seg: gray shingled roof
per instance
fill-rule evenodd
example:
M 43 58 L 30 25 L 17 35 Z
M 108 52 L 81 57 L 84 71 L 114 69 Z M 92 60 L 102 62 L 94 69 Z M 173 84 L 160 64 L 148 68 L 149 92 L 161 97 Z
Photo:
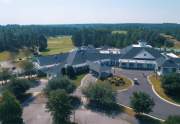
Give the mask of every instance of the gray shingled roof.
M 173 58 L 172 60 L 178 64 L 180 64 L 180 58 Z
M 104 65 L 103 67 L 100 63 L 94 62 L 92 62 L 88 61 L 88 63 L 90 70 L 91 70 L 95 71 L 99 73 L 104 72 L 111 72 L 111 67 L 106 66 Z
M 162 54 L 157 50 L 153 48 L 147 47 L 135 47 L 129 46 L 129 47 L 122 49 L 121 52 L 123 55 L 122 54 L 122 59 L 134 59 L 134 57 L 142 51 L 143 51 L 143 50 L 148 52 L 149 53 L 154 57 L 157 59 L 162 57 L 164 55 L 160 55 Z
M 42 72 L 52 74 L 60 74 L 61 72 L 61 68 L 64 66 L 62 65 L 57 65 L 50 67 L 41 69 Z
M 68 53 L 64 53 L 60 54 L 47 56 L 43 56 L 37 57 L 38 63 L 39 61 L 40 66 L 50 65 L 60 63 L 65 61 L 68 55 Z
M 95 61 L 99 60 L 106 59 L 118 60 L 121 56 L 120 54 L 102 54 L 98 52 L 100 51 L 96 50 L 78 50 L 71 52 L 68 57 L 67 60 L 67 62 L 66 63 L 70 65 L 73 65 L 85 63 L 87 61 Z
M 163 68 L 164 67 L 169 67 L 174 68 L 178 68 L 178 64 L 176 64 L 173 60 L 169 59 L 165 61 L 162 63 Z

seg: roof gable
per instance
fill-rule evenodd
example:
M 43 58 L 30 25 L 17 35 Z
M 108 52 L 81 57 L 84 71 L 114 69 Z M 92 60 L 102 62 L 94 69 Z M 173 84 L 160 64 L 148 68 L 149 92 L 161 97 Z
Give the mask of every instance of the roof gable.
M 154 59 L 157 59 L 163 57 L 163 56 L 160 51 L 157 50 L 153 48 L 147 47 L 134 47 L 131 46 L 127 47 L 121 50 L 122 55 L 122 59 L 134 59 L 134 57 L 135 57 L 144 50 L 145 51 L 147 51 L 150 55 L 154 57 Z
M 60 54 L 55 55 L 43 56 L 37 57 L 36 59 L 38 62 L 40 66 L 45 66 L 49 65 L 58 64 L 64 62 L 65 58 L 66 59 L 68 55 L 68 53 L 62 53 Z
M 151 55 L 153 54 L 151 54 L 147 51 L 143 49 L 144 50 L 142 50 L 133 58 L 136 59 L 151 59 L 151 60 L 156 58 L 153 56 Z

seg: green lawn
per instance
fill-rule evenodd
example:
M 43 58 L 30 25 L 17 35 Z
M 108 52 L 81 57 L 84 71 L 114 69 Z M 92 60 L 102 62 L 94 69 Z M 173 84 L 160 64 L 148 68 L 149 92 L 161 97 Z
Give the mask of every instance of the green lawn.
M 76 77 L 76 78 L 72 80 L 75 84 L 77 88 L 79 85 L 80 87 L 81 81 L 86 74 L 82 74 L 77 76 Z
M 180 104 L 180 97 L 179 99 L 175 98 L 173 98 L 167 95 L 164 90 L 161 86 L 161 83 L 160 78 L 158 75 L 156 79 L 156 77 L 155 73 L 154 75 L 151 75 L 149 79 L 150 79 L 151 82 L 154 87 L 155 91 L 159 94 L 158 95 L 167 100 L 174 103 L 179 104 Z
M 71 50 L 75 47 L 73 44 L 72 39 L 71 41 L 71 36 L 61 36 L 57 37 L 49 37 L 48 40 L 48 47 L 47 51 L 42 52 L 42 55 L 50 55 L 62 53 L 67 52 Z
M 12 59 L 11 58 L 11 53 L 7 51 L 3 51 L 5 52 L 0 52 L 0 61 L 4 61 Z
M 17 60 L 21 58 L 22 59 L 26 59 L 26 58 L 31 56 L 33 54 L 29 51 L 31 50 L 26 49 L 22 49 L 20 50 L 18 51 L 20 52 L 10 52 L 8 51 L 0 52 L 0 61 L 12 60 L 19 61 Z
M 127 31 L 123 30 L 116 30 L 111 32 L 113 33 L 111 34 L 127 34 Z

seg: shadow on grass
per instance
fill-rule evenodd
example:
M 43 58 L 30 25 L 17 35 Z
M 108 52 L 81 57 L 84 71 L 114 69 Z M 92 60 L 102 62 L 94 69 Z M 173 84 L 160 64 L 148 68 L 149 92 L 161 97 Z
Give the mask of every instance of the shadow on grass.
M 177 103 L 180 104 L 180 95 L 173 95 L 167 93 L 165 94 Z
M 109 116 L 114 117 L 118 115 L 124 111 L 124 108 L 123 108 L 117 104 L 115 103 L 105 104 L 101 104 L 96 102 L 92 102 L 92 100 L 87 106 L 87 108 L 93 110 L 91 111 L 103 113 Z
M 158 120 L 156 120 L 147 116 L 143 115 L 135 115 L 136 119 L 138 120 L 139 124 L 163 124 Z
M 49 52 L 51 50 L 49 49 L 45 49 L 45 50 L 40 51 L 42 52 Z

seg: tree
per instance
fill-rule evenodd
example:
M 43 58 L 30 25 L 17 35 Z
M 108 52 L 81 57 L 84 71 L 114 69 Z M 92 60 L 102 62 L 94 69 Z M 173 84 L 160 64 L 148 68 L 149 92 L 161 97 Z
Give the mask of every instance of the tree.
M 101 110 L 106 109 L 108 110 L 113 109 L 114 106 L 112 105 L 115 105 L 115 94 L 114 94 L 110 84 L 106 83 L 99 83 L 91 85 L 90 85 L 84 89 L 83 88 L 83 92 L 86 96 L 87 97 L 88 97 L 90 101 L 90 105 L 96 108 L 103 109 Z
M 66 73 L 70 79 L 76 78 L 75 77 L 75 72 L 73 67 L 71 66 L 67 66 L 66 69 Z
M 168 117 L 168 119 L 162 124 L 180 124 L 180 116 L 172 116 Z
M 166 93 L 170 94 L 171 95 L 178 96 L 179 95 L 180 97 L 179 93 L 180 95 L 180 74 L 176 73 L 178 74 L 171 74 L 163 76 L 161 80 L 162 82 L 162 87 L 165 89 Z
M 22 68 L 23 68 L 26 74 L 31 75 L 31 73 L 34 69 L 34 66 L 32 62 L 28 61 L 24 61 L 22 64 Z
M 70 116 L 72 112 L 73 108 L 71 105 L 71 101 L 69 96 L 68 96 L 64 90 L 55 90 L 57 91 L 52 91 L 48 97 L 48 101 L 46 106 L 49 111 L 49 113 L 50 111 L 53 118 L 53 124 L 69 124 L 70 122 Z
M 48 94 L 52 91 L 54 90 L 61 89 L 65 90 L 67 93 L 72 93 L 75 89 L 76 88 L 74 84 L 72 83 L 74 82 L 72 82 L 68 79 L 64 77 L 58 77 L 60 78 L 55 78 L 49 81 L 45 89 L 43 90 Z
M 62 75 L 65 75 L 66 73 L 66 68 L 64 66 L 61 70 Z
M 22 114 L 22 109 L 20 104 L 16 99 L 9 91 L 5 91 L 2 96 L 2 100 L 0 102 L 0 120 L 2 123 L 3 124 L 23 124 L 23 119 L 21 118 Z
M 141 92 L 134 92 L 132 97 L 131 98 L 131 106 L 135 111 L 137 113 L 147 113 L 151 112 L 153 107 L 155 104 L 153 100 L 148 94 Z
M 40 48 L 40 51 L 45 50 L 47 47 L 47 40 L 45 36 L 44 35 L 40 35 L 38 39 L 38 44 Z
M 0 71 L 0 80 L 4 80 L 7 81 L 11 76 L 11 75 L 8 69 L 2 69 L 2 71 Z
M 30 87 L 31 86 L 31 82 L 29 80 L 23 79 L 11 79 L 7 86 L 8 90 L 12 92 L 18 99 L 22 99 L 21 98 Z

